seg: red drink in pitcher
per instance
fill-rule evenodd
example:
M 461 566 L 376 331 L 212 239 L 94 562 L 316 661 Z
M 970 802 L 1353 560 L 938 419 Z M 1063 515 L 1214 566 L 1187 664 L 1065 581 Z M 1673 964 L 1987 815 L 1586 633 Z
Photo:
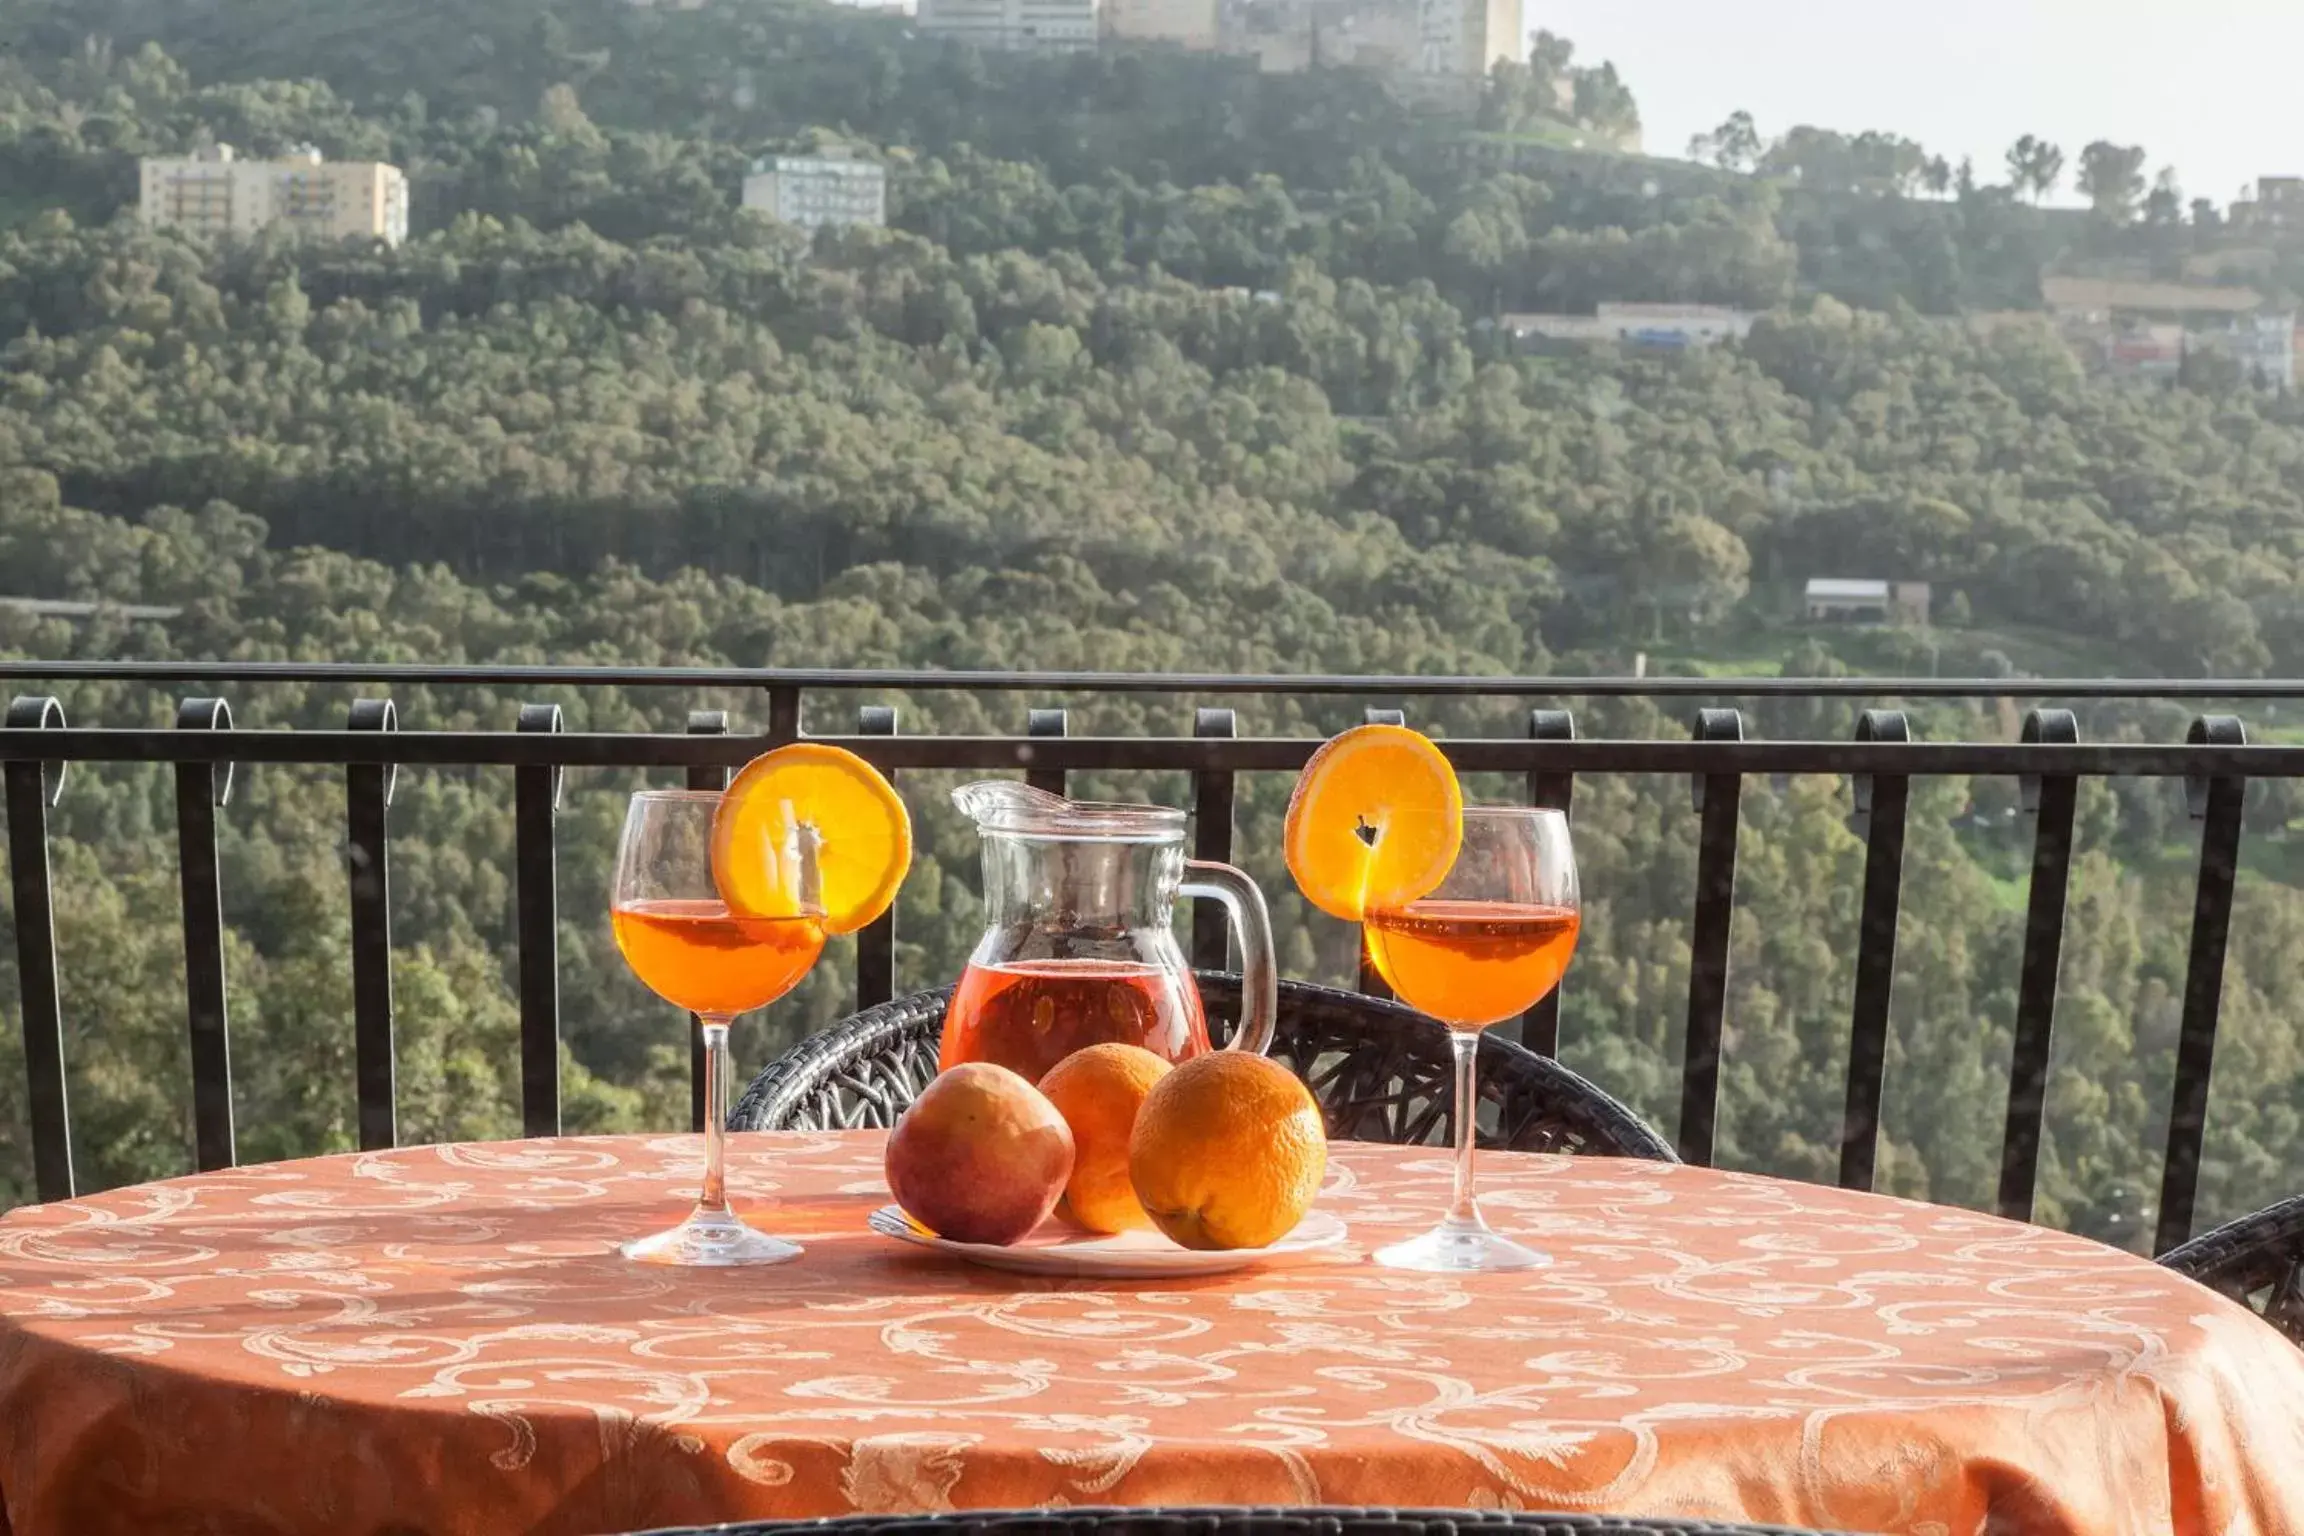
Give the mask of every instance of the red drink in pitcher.
M 1209 1050 L 1210 1044 L 1198 989 L 1185 969 L 1133 961 L 1094 959 L 1042 959 L 967 966 L 954 992 L 943 1026 L 938 1070 L 973 1060 L 1006 1066 L 1034 1083 L 1065 1056 L 1091 1045 L 1114 1041 L 1140 1046 L 1174 1063 Z

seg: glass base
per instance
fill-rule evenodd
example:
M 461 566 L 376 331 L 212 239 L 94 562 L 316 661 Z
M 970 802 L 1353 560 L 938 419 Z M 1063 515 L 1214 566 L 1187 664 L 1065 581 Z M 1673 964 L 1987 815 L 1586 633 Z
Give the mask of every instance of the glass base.
M 1462 1273 L 1515 1271 L 1549 1266 L 1553 1261 L 1548 1255 L 1496 1234 L 1481 1220 L 1462 1221 L 1453 1218 L 1419 1237 L 1377 1251 L 1373 1262 L 1383 1266 L 1417 1271 Z
M 678 1266 L 721 1267 L 776 1264 L 798 1258 L 804 1250 L 797 1244 L 756 1230 L 725 1209 L 714 1211 L 699 1208 L 679 1225 L 661 1233 L 622 1245 L 619 1251 L 624 1258 L 636 1262 Z

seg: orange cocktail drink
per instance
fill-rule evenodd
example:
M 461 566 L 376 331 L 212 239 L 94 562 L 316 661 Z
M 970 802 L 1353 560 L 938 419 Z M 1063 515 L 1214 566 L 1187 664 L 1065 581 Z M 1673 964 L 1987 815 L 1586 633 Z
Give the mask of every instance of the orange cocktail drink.
M 734 915 L 718 898 L 659 898 L 634 900 L 612 908 L 612 929 L 619 951 L 636 976 L 661 999 L 702 1016 L 733 1016 L 766 1006 L 787 994 L 812 969 L 827 939 L 821 919 L 813 915 L 755 918 Z
M 1396 909 L 1367 913 L 1365 931 L 1367 950 L 1377 970 L 1398 996 L 1454 1028 L 1478 1030 L 1525 1013 L 1557 986 L 1573 954 L 1581 919 L 1575 908 L 1510 902 L 1427 898 Z
M 726 791 L 645 790 L 631 796 L 609 903 L 614 940 L 631 970 L 658 998 L 695 1016 L 704 1062 L 704 1172 L 696 1207 L 679 1226 L 620 1247 L 626 1258 L 650 1263 L 714 1266 L 772 1264 L 798 1256 L 798 1244 L 751 1228 L 730 1209 L 725 1184 L 726 1116 L 732 1073 L 727 1038 L 734 1018 L 783 998 L 808 974 L 830 935 L 854 932 L 887 909 L 910 863 L 909 814 L 885 778 L 859 757 L 828 744 L 801 742 L 774 749 L 748 763 Z
M 1453 1201 L 1445 1220 L 1429 1234 L 1379 1251 L 1376 1261 L 1396 1267 L 1451 1272 L 1521 1269 L 1549 1263 L 1545 1256 L 1488 1228 L 1475 1200 L 1473 1147 L 1478 1116 L 1477 1065 L 1481 1032 L 1535 1006 L 1559 984 L 1581 931 L 1578 878 L 1565 815 L 1542 807 L 1465 807 L 1452 765 L 1433 743 L 1401 726 L 1369 725 L 1345 732 L 1324 745 L 1308 762 L 1288 810 L 1285 853 L 1301 892 L 1324 912 L 1360 923 L 1368 957 L 1402 1001 L 1447 1025 L 1454 1072 L 1452 1118 L 1456 1152 Z

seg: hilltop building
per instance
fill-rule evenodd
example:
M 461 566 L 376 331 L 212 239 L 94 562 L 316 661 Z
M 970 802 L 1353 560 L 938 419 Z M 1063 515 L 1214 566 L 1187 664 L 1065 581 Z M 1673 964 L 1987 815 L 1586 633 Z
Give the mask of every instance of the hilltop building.
M 1098 0 L 919 0 L 915 24 L 920 33 L 970 43 L 986 51 L 1059 52 L 1091 51 L 1098 48 L 1102 27 Z
M 2186 355 L 2220 354 L 2231 358 L 2238 366 L 2241 378 L 2258 386 L 2286 390 L 2295 387 L 2295 374 L 2297 317 L 2292 310 L 2257 314 L 2212 327 L 2198 327 L 2186 332 L 2184 342 Z
M 1457 92 L 1478 87 L 1494 62 L 1524 57 L 1521 0 L 1222 0 L 1217 26 L 1221 50 L 1255 56 L 1263 73 L 1287 73 L 1334 66 L 1378 70 L 1402 85 L 1436 87 Z
M 1106 37 L 1119 41 L 1163 43 L 1194 51 L 1212 51 L 1219 45 L 1218 0 L 1105 0 L 1101 13 Z
M 139 218 L 149 226 L 181 228 L 208 236 L 245 235 L 276 225 L 324 239 L 368 238 L 399 245 L 408 235 L 408 183 L 399 168 L 376 162 L 325 162 L 317 149 L 302 149 L 282 160 L 240 160 L 230 145 L 217 145 L 186 157 L 146 157 L 140 163 Z
M 2233 358 L 2247 380 L 2266 387 L 2292 388 L 2295 382 L 2296 316 L 2291 311 L 2269 311 L 2264 296 L 2251 287 L 2046 274 L 2040 281 L 2044 300 L 2073 351 L 2108 377 L 2143 382 L 2170 382 L 2181 375 L 2187 357 L 2215 352 Z
M 1403 76 L 1417 65 L 1421 47 L 1418 12 L 1413 0 L 1223 0 L 1219 15 L 1219 47 L 1225 52 L 1253 56 L 1262 73 L 1295 73 L 1317 68 L 1354 67 Z
M 2284 232 L 2304 230 L 2304 176 L 2267 176 L 2258 179 L 2255 198 L 2235 200 L 2230 209 L 2231 221 L 2236 227 Z
M 1527 45 L 1522 28 L 1522 0 L 1418 0 L 1419 74 L 1451 81 L 1484 82 L 1494 64 L 1524 59 Z
M 1803 603 L 1805 617 L 1812 621 L 1869 621 L 1926 627 L 1930 620 L 1931 590 L 1928 582 L 1816 577 L 1806 582 Z
M 775 155 L 757 159 L 743 185 L 742 207 L 811 230 L 821 227 L 880 226 L 886 223 L 886 173 L 880 164 L 833 151 L 814 155 Z
M 1754 313 L 1721 306 L 1606 302 L 1598 305 L 1595 315 L 1549 314 L 1507 314 L 1498 324 L 1525 349 L 1539 350 L 1549 345 L 1616 345 L 1634 349 L 1676 352 L 1692 350 L 1748 336 L 1757 317 Z
M 0 596 L 0 614 L 14 613 L 33 618 L 86 619 L 107 615 L 134 622 L 167 622 L 181 617 L 182 607 L 51 599 L 15 596 Z

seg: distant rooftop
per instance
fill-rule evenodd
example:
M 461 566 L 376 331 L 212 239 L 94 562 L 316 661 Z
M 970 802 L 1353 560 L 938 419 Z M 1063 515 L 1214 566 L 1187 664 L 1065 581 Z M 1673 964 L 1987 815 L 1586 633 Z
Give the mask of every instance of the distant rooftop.
M 2103 312 L 2116 311 L 2140 312 L 2241 314 L 2256 311 L 2265 301 L 2253 288 L 2067 276 L 2044 276 L 2041 281 L 2043 299 L 2051 310 Z
M 1806 585 L 1806 595 L 1810 600 L 1870 602 L 1886 603 L 1891 585 L 1885 580 L 1826 578 L 1811 578 Z
M 167 621 L 181 616 L 181 607 L 78 601 L 9 596 L 0 596 L 0 611 L 21 613 L 34 617 L 89 618 L 101 613 L 112 613 L 134 620 Z

